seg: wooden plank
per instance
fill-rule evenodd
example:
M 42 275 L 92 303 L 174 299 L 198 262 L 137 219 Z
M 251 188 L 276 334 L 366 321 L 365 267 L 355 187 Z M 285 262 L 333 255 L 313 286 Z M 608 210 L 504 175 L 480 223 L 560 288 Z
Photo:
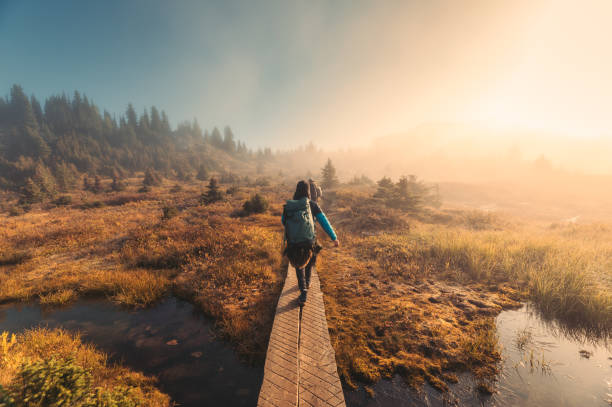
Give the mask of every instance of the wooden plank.
M 276 313 L 269 341 L 264 369 L 264 377 L 259 395 L 258 406 L 283 407 L 298 406 L 298 345 L 300 308 L 297 299 L 299 292 L 295 271 L 289 268 L 283 289 L 278 301 Z
M 299 406 L 319 406 L 334 407 L 346 405 L 340 380 L 338 375 L 335 354 L 330 341 L 324 306 L 323 297 L 317 272 L 313 270 L 308 295 L 308 299 L 302 310 L 301 319 L 301 330 L 299 355 L 300 359 Z
M 264 369 L 264 377 L 259 396 L 258 405 L 263 407 L 310 406 L 337 407 L 345 406 L 344 395 L 337 371 L 335 355 L 330 342 L 322 293 L 317 273 L 313 269 L 307 303 L 300 309 L 298 301 L 299 293 L 295 270 L 289 266 L 284 287 L 278 302 L 276 314 L 269 342 Z

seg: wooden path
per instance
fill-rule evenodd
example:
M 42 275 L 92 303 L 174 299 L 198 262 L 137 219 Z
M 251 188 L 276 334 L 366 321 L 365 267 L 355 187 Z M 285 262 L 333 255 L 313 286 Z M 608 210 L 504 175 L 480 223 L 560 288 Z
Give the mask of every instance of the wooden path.
M 259 395 L 258 406 L 262 407 L 309 406 L 321 406 L 330 407 L 345 406 L 344 396 L 337 370 L 335 355 L 330 342 L 322 294 L 317 273 L 313 268 L 307 302 L 303 307 L 299 307 L 298 298 L 300 294 L 294 269 L 289 266 L 284 287 L 279 299 L 266 357 L 263 382 Z

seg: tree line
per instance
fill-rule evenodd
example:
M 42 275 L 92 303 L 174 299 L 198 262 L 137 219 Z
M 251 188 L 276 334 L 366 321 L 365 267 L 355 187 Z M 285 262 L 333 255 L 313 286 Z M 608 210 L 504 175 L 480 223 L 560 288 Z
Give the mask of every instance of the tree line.
M 19 85 L 13 85 L 7 98 L 0 97 L 0 188 L 19 191 L 29 188 L 39 190 L 41 195 L 52 195 L 55 190 L 65 190 L 75 185 L 81 174 L 116 177 L 151 168 L 167 176 L 183 177 L 188 174 L 221 168 L 223 163 L 216 161 L 220 150 L 239 159 L 268 158 L 272 156 L 270 148 L 254 152 L 236 138 L 229 126 L 220 131 L 216 126 L 210 131 L 201 129 L 197 121 L 179 123 L 173 130 L 165 112 L 153 106 L 139 115 L 130 103 L 124 114 L 117 117 L 99 109 L 91 100 L 76 90 L 71 98 L 64 94 L 51 96 L 42 105 L 34 95 L 28 97 Z

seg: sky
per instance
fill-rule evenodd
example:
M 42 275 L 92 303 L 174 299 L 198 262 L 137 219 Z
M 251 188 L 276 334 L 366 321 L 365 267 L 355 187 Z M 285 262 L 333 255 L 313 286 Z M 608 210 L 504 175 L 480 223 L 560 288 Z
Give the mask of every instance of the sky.
M 579 137 L 612 136 L 612 46 L 612 2 L 607 0 L 455 1 L 426 0 L 198 1 L 119 0 L 99 1 L 0 1 L 0 95 L 6 95 L 14 82 L 43 100 L 51 94 L 80 90 L 102 108 L 120 115 L 131 101 L 138 112 L 153 105 L 165 110 L 173 123 L 196 118 L 203 128 L 230 125 L 238 137 L 252 146 L 293 147 L 311 142 L 333 148 L 363 144 L 376 137 L 407 131 L 423 123 L 442 122 L 483 123 L 495 127 L 541 129 Z

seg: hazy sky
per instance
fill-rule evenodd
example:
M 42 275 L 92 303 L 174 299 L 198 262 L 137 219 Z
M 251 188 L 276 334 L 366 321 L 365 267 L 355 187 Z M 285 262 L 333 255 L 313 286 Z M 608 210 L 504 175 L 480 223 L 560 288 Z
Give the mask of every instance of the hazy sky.
M 43 99 L 52 93 L 83 91 L 102 108 L 121 113 L 131 101 L 139 112 L 153 104 L 166 110 L 173 122 L 197 117 L 202 127 L 231 125 L 238 137 L 253 145 L 291 146 L 312 141 L 325 146 L 356 144 L 377 136 L 408 130 L 423 122 L 448 121 L 484 122 L 490 125 L 541 128 L 577 135 L 612 135 L 612 0 L 449 1 L 356 1 L 160 1 L 0 1 L 0 92 L 6 95 L 14 82 Z

